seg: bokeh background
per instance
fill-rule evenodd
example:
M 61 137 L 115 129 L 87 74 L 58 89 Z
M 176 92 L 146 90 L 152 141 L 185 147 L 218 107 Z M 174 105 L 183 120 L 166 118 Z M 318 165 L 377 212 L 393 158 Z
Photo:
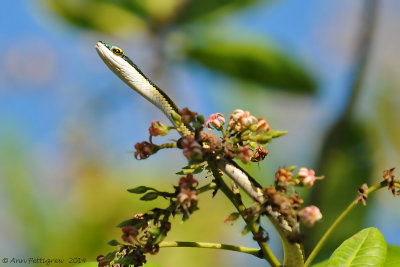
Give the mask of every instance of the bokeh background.
M 186 164 L 180 151 L 163 151 L 144 161 L 136 161 L 131 152 L 135 143 L 147 139 L 150 122 L 155 119 L 167 122 L 161 113 L 131 90 L 106 68 L 94 49 L 95 41 L 102 40 L 122 47 L 150 78 L 170 95 L 180 107 L 187 107 L 207 116 L 216 112 L 227 114 L 238 108 L 250 110 L 254 115 L 266 118 L 274 129 L 288 130 L 289 134 L 272 142 L 267 160 L 259 165 L 248 168 L 264 186 L 272 183 L 275 170 L 280 166 L 293 164 L 315 168 L 318 175 L 326 176 L 313 190 L 301 192 L 309 204 L 318 204 L 325 218 L 315 228 L 304 231 L 307 235 L 306 248 L 308 252 L 331 222 L 355 196 L 357 188 L 364 182 L 371 184 L 379 180 L 384 169 L 400 166 L 400 56 L 400 2 L 396 0 L 259 1 L 255 0 L 230 1 L 226 0 L 86 0 L 32 1 L 15 0 L 0 2 L 0 257 L 82 257 L 93 261 L 97 255 L 112 250 L 105 242 L 120 237 L 120 230 L 115 227 L 120 221 L 158 205 L 167 205 L 164 201 L 143 203 L 125 190 L 141 184 L 169 190 L 179 177 L 173 174 Z M 233 226 L 222 221 L 234 208 L 219 194 L 212 200 L 209 194 L 203 194 L 199 201 L 200 210 L 183 224 L 176 220 L 167 240 L 218 242 L 256 246 L 250 236 L 240 236 L 243 225 L 239 220 Z M 366 208 L 359 208 L 347 218 L 321 253 L 320 258 L 324 257 L 343 240 L 367 225 L 378 227 L 389 244 L 400 245 L 400 205 L 388 192 L 379 192 L 370 198 Z M 165 248 L 148 260 L 161 266 L 264 266 L 265 262 L 253 257 L 229 252 L 183 248 Z M 272 250 L 282 257 L 278 237 L 270 230 Z M 201 177 L 201 183 L 206 183 L 211 177 Z

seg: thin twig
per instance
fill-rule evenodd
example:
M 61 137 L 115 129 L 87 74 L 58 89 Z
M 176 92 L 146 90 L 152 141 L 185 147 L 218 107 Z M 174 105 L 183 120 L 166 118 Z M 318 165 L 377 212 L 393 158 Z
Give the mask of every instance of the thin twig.
M 199 242 L 177 241 L 163 241 L 158 245 L 161 247 L 189 247 L 206 248 L 219 249 L 232 251 L 246 253 L 260 258 L 264 258 L 261 255 L 262 253 L 260 249 L 252 248 L 248 247 L 229 245 L 227 244 Z
M 214 190 L 217 186 L 218 185 L 214 182 L 212 182 L 208 184 L 199 188 L 198 190 L 197 188 L 197 193 L 200 194 L 210 190 Z
M 352 201 L 350 204 L 333 223 L 325 233 L 319 241 L 307 259 L 304 267 L 308 267 L 312 262 L 315 258 L 325 243 L 326 241 L 339 224 L 345 217 L 360 201 L 356 199 L 356 200 Z M 367 196 L 372 193 L 386 186 L 387 186 L 387 181 L 384 181 L 371 187 L 365 192 Z
M 232 203 L 235 207 L 247 225 L 251 232 L 252 232 L 253 236 L 257 234 L 259 230 L 255 222 L 248 218 L 245 214 L 246 207 L 244 205 L 235 195 L 226 184 L 222 178 L 219 172 L 215 162 L 209 160 L 208 164 L 219 187 L 219 188 Z M 261 249 L 262 253 L 262 258 L 266 259 L 271 265 L 271 266 L 276 267 L 281 266 L 280 262 L 276 258 L 265 241 L 256 240 Z

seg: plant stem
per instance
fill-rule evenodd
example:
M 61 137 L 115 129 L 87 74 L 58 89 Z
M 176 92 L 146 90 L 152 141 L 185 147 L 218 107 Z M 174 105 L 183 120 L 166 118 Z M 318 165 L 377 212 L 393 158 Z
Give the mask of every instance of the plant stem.
M 308 267 L 312 262 L 315 258 L 328 238 L 335 229 L 344 218 L 359 202 L 357 199 L 353 201 L 350 204 L 333 223 L 325 233 L 314 248 L 313 250 L 307 259 L 304 267 Z M 367 197 L 368 195 L 388 185 L 386 181 L 382 181 L 382 182 L 370 187 L 366 192 Z
M 232 203 L 235 207 L 243 219 L 254 236 L 258 233 L 259 230 L 256 224 L 252 220 L 248 218 L 245 214 L 246 207 L 244 205 L 235 195 L 226 184 L 222 178 L 219 172 L 215 162 L 209 160 L 208 164 L 218 185 L 221 190 L 225 195 Z M 257 240 L 257 242 L 261 249 L 262 253 L 262 258 L 266 259 L 271 265 L 271 266 L 276 267 L 281 266 L 280 262 L 276 258 L 270 249 L 268 245 L 264 242 Z
M 197 188 L 197 193 L 200 194 L 210 190 L 212 190 L 216 188 L 217 188 L 217 184 L 214 182 L 212 182 L 208 184 L 199 188 L 198 190 Z
M 159 245 L 161 249 L 161 247 L 190 247 L 207 248 L 218 249 L 227 250 L 245 253 L 261 258 L 262 258 L 262 254 L 260 249 L 252 248 L 247 247 L 230 245 L 226 244 L 214 243 L 198 242 L 176 241 L 162 241 Z
M 172 148 L 177 148 L 177 146 L 176 142 L 174 143 L 166 143 L 159 145 L 159 149 Z

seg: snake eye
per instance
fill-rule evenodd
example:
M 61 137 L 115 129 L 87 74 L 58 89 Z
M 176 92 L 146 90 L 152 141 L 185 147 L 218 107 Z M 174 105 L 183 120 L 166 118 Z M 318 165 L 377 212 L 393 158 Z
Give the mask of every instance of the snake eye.
M 118 47 L 115 47 L 110 50 L 115 54 L 115 55 L 120 56 L 123 54 L 123 50 L 122 49 Z

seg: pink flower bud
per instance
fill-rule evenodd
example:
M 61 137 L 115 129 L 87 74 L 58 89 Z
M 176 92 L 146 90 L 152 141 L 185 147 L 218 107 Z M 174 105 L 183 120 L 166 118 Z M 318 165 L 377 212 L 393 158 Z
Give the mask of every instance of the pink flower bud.
M 244 111 L 240 109 L 236 109 L 231 116 L 231 119 L 235 121 L 237 121 L 243 116 L 244 112 Z
M 252 155 L 252 152 L 248 146 L 243 146 L 239 148 L 239 151 L 236 157 L 242 160 L 243 163 L 247 163 L 249 162 Z
M 318 207 L 314 206 L 308 206 L 299 211 L 299 215 L 304 224 L 311 227 L 312 226 L 318 221 L 321 219 L 322 219 L 322 215 Z
M 247 128 L 258 120 L 255 117 L 251 115 L 249 111 L 244 111 L 240 109 L 236 109 L 231 116 L 228 125 L 228 130 L 233 130 L 236 132 L 238 132 L 246 128 Z
M 183 122 L 187 124 L 188 124 L 193 121 L 195 121 L 196 115 L 198 114 L 197 112 L 193 112 L 191 111 L 187 108 L 182 108 L 184 109 L 180 110 L 180 113 L 182 121 Z
M 315 171 L 311 169 L 305 168 L 304 167 L 299 169 L 298 175 L 302 178 L 302 183 L 304 186 L 311 187 L 314 183 L 317 178 L 315 176 Z
M 260 133 L 262 132 L 266 132 L 270 130 L 270 127 L 268 123 L 265 119 L 261 118 L 258 118 L 258 121 L 256 125 L 256 132 Z
M 188 188 L 181 188 L 180 192 L 177 197 L 177 199 L 180 205 L 186 210 L 191 206 L 193 202 L 197 202 L 198 200 L 197 196 L 197 192 Z
M 179 182 L 179 186 L 181 189 L 184 188 L 196 187 L 198 184 L 199 183 L 197 179 L 194 178 L 192 174 L 188 174 L 187 176 L 183 177 L 180 178 Z
M 256 122 L 258 120 L 255 117 L 251 115 L 249 111 L 244 111 L 244 112 L 241 117 L 239 121 L 240 121 L 242 125 L 247 126 L 248 126 Z
M 153 146 L 149 143 L 145 141 L 144 142 L 138 143 L 134 146 L 136 150 L 134 153 L 135 158 L 138 159 L 145 159 L 149 157 L 149 156 L 153 154 Z
M 223 115 L 220 113 L 215 113 L 211 115 L 209 119 L 207 119 L 205 123 L 207 128 L 212 129 L 213 127 L 218 130 L 222 128 L 222 127 L 225 123 L 225 119 Z
M 167 135 L 169 131 L 168 127 L 159 122 L 160 121 L 153 120 L 151 126 L 149 127 L 149 131 L 151 136 L 163 136 Z
M 185 138 L 182 142 L 183 149 L 183 153 L 188 160 L 190 160 L 200 158 L 202 157 L 202 150 L 200 144 L 196 141 L 191 139 Z

